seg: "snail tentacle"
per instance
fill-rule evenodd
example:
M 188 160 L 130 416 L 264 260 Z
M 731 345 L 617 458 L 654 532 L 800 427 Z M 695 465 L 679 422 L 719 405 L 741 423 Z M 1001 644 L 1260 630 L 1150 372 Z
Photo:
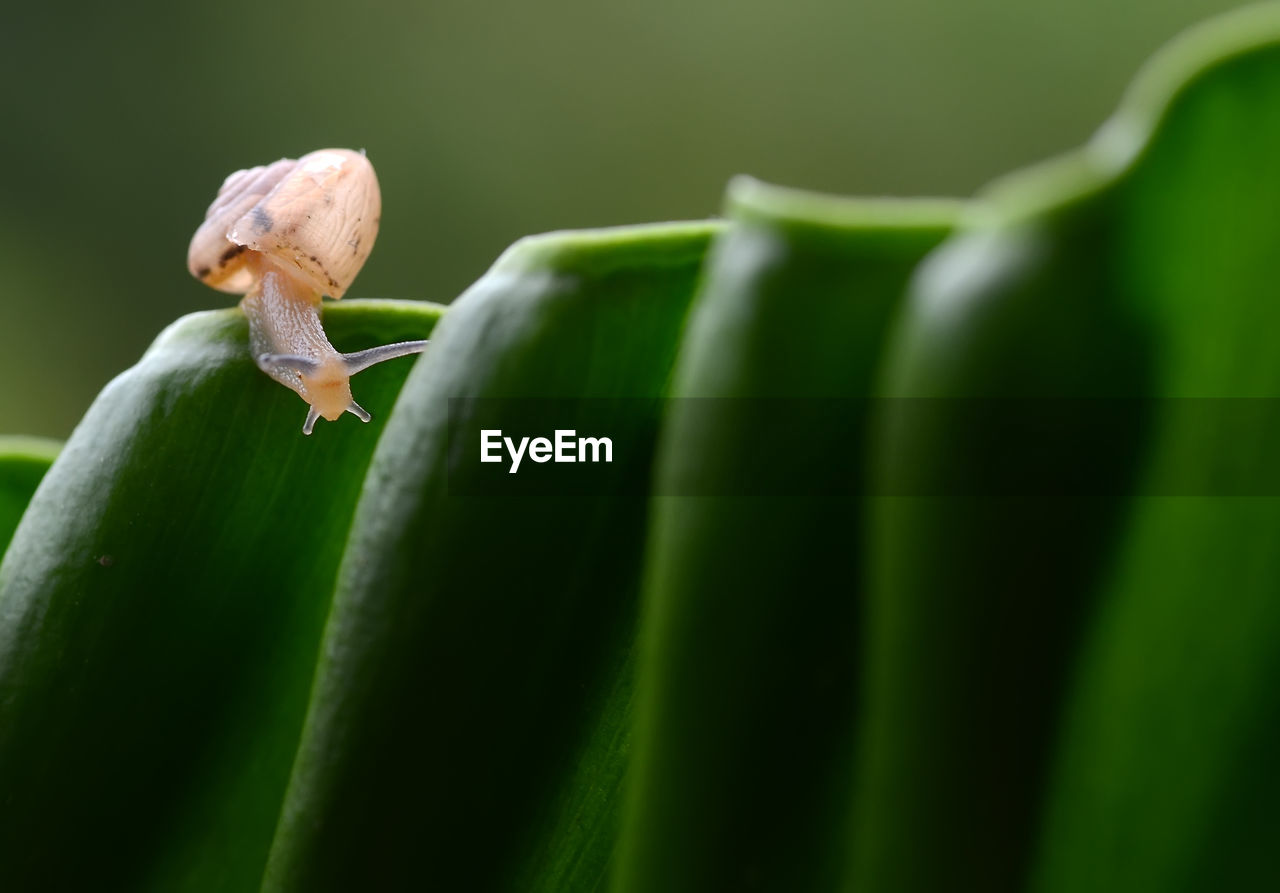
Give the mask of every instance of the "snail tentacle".
M 428 344 L 426 340 L 393 343 L 342 355 L 343 362 L 349 375 L 353 375 L 375 364 L 394 358 L 423 352 Z
M 319 418 L 319 411 L 314 404 L 309 406 L 308 412 L 302 430 L 305 435 L 311 435 L 316 420 Z

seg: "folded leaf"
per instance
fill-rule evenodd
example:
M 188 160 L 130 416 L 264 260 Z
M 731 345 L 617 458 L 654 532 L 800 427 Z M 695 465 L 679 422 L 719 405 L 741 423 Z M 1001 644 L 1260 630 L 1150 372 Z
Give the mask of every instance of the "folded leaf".
M 407 383 L 372 464 L 344 561 L 306 726 L 267 875 L 267 890 L 434 889 L 596 889 L 616 839 L 616 812 L 630 706 L 630 660 L 651 461 L 661 405 L 698 270 L 715 225 L 696 223 L 549 235 L 521 241 L 451 307 L 428 354 Z M 506 437 L 552 436 L 556 428 L 612 438 L 612 463 L 556 464 L 480 463 L 482 430 L 501 430 Z
M 896 410 L 882 432 L 878 455 L 893 498 L 877 504 L 867 721 L 850 890 L 1116 890 L 1244 889 L 1267 884 L 1275 827 L 1268 817 L 1280 791 L 1266 756 L 1280 743 L 1276 541 L 1280 520 L 1270 496 L 1277 439 L 1265 408 L 1280 392 L 1280 367 L 1270 341 L 1280 179 L 1274 160 L 1280 152 L 1280 12 L 1272 5 L 1229 16 L 1175 44 L 1154 61 L 1117 114 L 1084 150 L 996 185 L 965 229 L 922 266 L 888 382 Z
M 299 432 L 304 403 L 258 371 L 249 356 L 245 317 L 235 309 L 186 316 L 164 332 L 141 360 L 104 390 L 72 436 L 32 501 L 0 568 L 0 859 L 5 889 L 250 890 L 258 885 L 292 760 L 335 574 L 371 452 L 412 361 L 384 364 L 361 375 L 356 388 L 375 419 L 369 427 L 347 419 L 306 438 Z M 341 349 L 426 336 L 440 308 L 409 302 L 350 302 L 326 310 L 326 324 Z
M 883 341 L 914 265 L 947 233 L 959 205 L 944 201 L 845 200 L 801 193 L 740 178 L 729 190 L 730 227 L 716 243 L 682 353 L 669 418 L 664 428 L 647 569 L 636 754 L 630 778 L 624 851 L 613 889 L 629 891 L 830 890 L 841 876 L 859 674 L 865 434 L 873 412 L 869 399 Z

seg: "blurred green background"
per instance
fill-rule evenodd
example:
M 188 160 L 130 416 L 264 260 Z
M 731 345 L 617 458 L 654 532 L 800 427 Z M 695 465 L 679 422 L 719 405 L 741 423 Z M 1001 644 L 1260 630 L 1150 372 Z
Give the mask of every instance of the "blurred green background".
M 0 432 L 66 436 L 102 385 L 135 360 L 162 327 L 181 314 L 235 301 L 192 280 L 185 271 L 186 244 L 226 173 L 324 146 L 365 147 L 378 169 L 385 201 L 381 236 L 351 295 L 453 300 L 514 238 L 546 230 L 708 216 L 716 213 L 725 181 L 736 172 L 824 191 L 879 194 L 968 194 L 997 174 L 1079 144 L 1101 123 L 1142 60 L 1181 28 L 1240 3 L 1223 0 L 774 0 L 702 0 L 491 2 L 285 2 L 26 4 L 5 0 L 0 16 L 0 165 Z

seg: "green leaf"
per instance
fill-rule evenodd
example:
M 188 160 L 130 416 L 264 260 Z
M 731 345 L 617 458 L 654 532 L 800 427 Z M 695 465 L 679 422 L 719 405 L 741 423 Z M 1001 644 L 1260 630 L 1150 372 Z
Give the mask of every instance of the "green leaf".
M 630 653 L 652 456 L 661 405 L 702 256 L 716 225 L 697 223 L 549 235 L 518 242 L 489 273 L 452 305 L 429 352 L 410 377 L 376 453 L 346 555 L 305 728 L 265 886 L 270 890 L 437 889 L 596 889 L 616 838 L 615 815 L 626 752 L 622 748 L 630 705 Z M 480 464 L 480 429 L 501 429 L 509 437 L 549 435 L 557 428 L 613 437 L 613 462 L 608 466 L 524 466 L 511 475 L 505 465 Z
M 716 243 L 681 356 L 671 413 L 664 428 L 647 571 L 639 711 L 618 890 L 830 890 L 841 874 L 842 831 L 851 792 L 850 766 L 858 673 L 864 439 L 871 412 L 869 398 L 885 334 L 913 267 L 948 231 L 959 204 L 945 201 L 844 200 L 797 192 L 740 179 L 729 190 L 730 227 Z
M 1274 706 L 1280 691 L 1277 539 L 1280 525 L 1274 502 L 1275 409 L 1280 375 L 1269 319 L 1280 321 L 1273 280 L 1280 187 L 1280 11 L 1273 5 L 1244 11 L 1190 34 L 1155 60 L 1117 114 L 1086 149 L 992 187 L 968 228 L 922 267 L 889 380 L 896 407 L 878 446 L 886 479 L 903 496 L 876 505 L 876 570 L 868 633 L 872 650 L 852 889 L 934 890 L 964 882 L 983 890 L 1243 890 L 1268 884 L 1280 786 L 1267 764 L 1280 739 Z
M 1280 5 L 1247 9 L 1193 33 L 1157 58 L 1098 136 L 1083 150 L 1007 178 L 969 202 L 832 199 L 738 179 L 730 189 L 730 221 L 555 234 L 518 242 L 436 325 L 440 308 L 401 302 L 345 302 L 326 311 L 327 327 L 342 350 L 434 335 L 424 358 L 375 366 L 355 381 L 372 426 L 347 419 L 302 438 L 303 404 L 253 367 L 243 315 L 231 310 L 183 318 L 99 398 L 31 496 L 44 462 L 27 447 L 0 444 L 0 536 L 14 535 L 0 565 L 0 886 L 7 890 L 304 891 L 368 889 L 665 890 L 1261 890 L 1271 878 L 1280 778 L 1269 766 L 1280 743 L 1280 488 L 1280 359 L 1272 346 L 1280 175 Z M 543 464 L 544 455 L 482 462 L 486 430 L 514 437 L 609 436 L 608 463 Z
M 0 557 L 2 557 L 16 527 L 38 485 L 62 446 L 60 442 L 40 438 L 5 436 L 0 436 Z
M 304 404 L 258 371 L 249 357 L 246 320 L 236 309 L 186 316 L 163 333 L 138 364 L 108 385 L 72 436 L 32 501 L 0 568 L 0 854 L 5 889 L 248 890 L 258 886 L 292 760 L 335 573 L 371 453 L 411 362 L 382 364 L 357 377 L 354 389 L 375 420 L 367 427 L 346 419 L 303 437 Z M 326 309 L 326 325 L 343 350 L 426 336 L 440 313 L 435 306 L 405 302 L 353 301 Z

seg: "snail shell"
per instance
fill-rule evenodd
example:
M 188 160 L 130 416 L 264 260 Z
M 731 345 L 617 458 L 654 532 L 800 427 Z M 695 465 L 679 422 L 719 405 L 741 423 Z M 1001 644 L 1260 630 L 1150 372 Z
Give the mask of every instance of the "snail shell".
M 376 174 L 364 154 L 344 149 L 323 149 L 295 159 L 281 159 L 269 165 L 238 171 L 227 177 L 190 245 L 187 265 L 194 276 L 214 288 L 231 293 L 247 293 L 257 276 L 246 264 L 246 251 L 257 252 L 284 267 L 293 267 L 299 277 L 318 293 L 341 299 L 369 255 L 377 236 L 382 202 Z

